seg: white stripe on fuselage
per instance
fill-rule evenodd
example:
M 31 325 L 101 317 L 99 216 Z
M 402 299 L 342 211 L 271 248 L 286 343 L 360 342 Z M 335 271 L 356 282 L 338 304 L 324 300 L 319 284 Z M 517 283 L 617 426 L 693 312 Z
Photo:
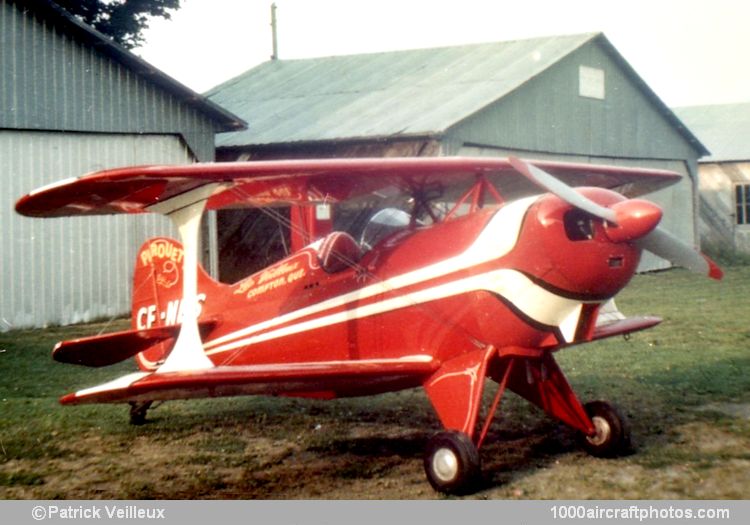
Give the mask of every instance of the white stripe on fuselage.
M 556 326 L 560 328 L 566 341 L 571 342 L 574 336 L 582 306 L 581 302 L 556 295 L 535 284 L 523 274 L 514 270 L 500 269 L 395 297 L 367 305 L 320 317 L 235 341 L 211 349 L 207 353 L 211 355 L 340 323 L 363 318 L 462 294 L 477 291 L 488 291 L 506 298 L 525 314 L 537 322 L 547 326 Z
M 501 208 L 492 218 L 472 244 L 461 254 L 428 266 L 387 279 L 342 295 L 268 320 L 206 342 L 203 347 L 208 350 L 217 348 L 238 339 L 244 339 L 255 333 L 342 306 L 433 279 L 496 259 L 505 255 L 513 249 L 517 242 L 524 216 L 529 208 L 539 197 L 533 196 L 515 201 Z

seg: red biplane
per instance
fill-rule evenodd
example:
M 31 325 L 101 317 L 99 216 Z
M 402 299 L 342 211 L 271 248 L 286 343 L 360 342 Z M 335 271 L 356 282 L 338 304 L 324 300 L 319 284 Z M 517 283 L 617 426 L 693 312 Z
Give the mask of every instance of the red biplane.
M 654 317 L 624 318 L 611 299 L 631 280 L 643 249 L 718 280 L 722 272 L 700 253 L 657 227 L 663 213 L 656 205 L 636 197 L 678 181 L 678 174 L 665 171 L 488 158 L 414 158 L 410 159 L 346 159 L 153 166 L 102 171 L 42 188 L 18 200 L 17 212 L 35 217 L 155 212 L 170 216 L 182 239 L 156 238 L 145 242 L 136 259 L 131 330 L 59 343 L 52 354 L 57 361 L 93 366 L 106 366 L 134 356 L 141 371 L 61 397 L 62 404 L 127 402 L 131 404 L 131 421 L 142 422 L 152 401 L 230 395 L 280 395 L 331 399 L 423 387 L 445 429 L 428 441 L 424 462 L 427 479 L 436 490 L 449 493 L 468 491 L 480 473 L 480 447 L 507 388 L 579 432 L 584 449 L 597 456 L 616 456 L 628 447 L 627 423 L 614 406 L 601 400 L 582 405 L 555 361 L 554 353 L 564 347 L 648 328 L 660 322 Z M 280 206 L 291 206 L 291 254 L 230 286 L 211 279 L 198 264 L 199 224 L 205 210 L 254 206 L 278 216 Z M 482 398 L 489 378 L 500 385 L 486 414 L 480 417 Z M 342 227 L 344 217 L 357 219 Z

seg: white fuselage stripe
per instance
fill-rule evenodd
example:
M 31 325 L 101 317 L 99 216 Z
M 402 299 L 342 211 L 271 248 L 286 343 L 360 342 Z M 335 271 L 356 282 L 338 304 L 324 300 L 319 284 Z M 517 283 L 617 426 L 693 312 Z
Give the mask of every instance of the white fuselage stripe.
M 302 309 L 297 310 L 239 330 L 206 342 L 203 347 L 207 350 L 225 347 L 227 343 L 238 340 L 245 340 L 250 335 L 312 315 L 320 313 L 352 303 L 436 278 L 499 258 L 510 252 L 516 244 L 524 218 L 529 207 L 537 200 L 538 195 L 518 200 L 506 205 L 495 214 L 471 246 L 461 254 L 429 266 L 382 281 Z
M 126 389 L 137 381 L 152 374 L 149 372 L 135 372 L 118 378 L 112 381 L 99 385 L 81 390 L 76 392 L 76 396 L 80 397 L 115 390 Z
M 447 283 L 374 303 L 302 322 L 260 334 L 237 340 L 211 349 L 207 353 L 212 355 L 300 333 L 396 310 L 402 308 L 475 291 L 488 291 L 504 297 L 531 319 L 544 325 L 560 327 L 567 342 L 571 341 L 575 333 L 582 305 L 580 301 L 565 298 L 554 294 L 535 284 L 527 277 L 518 271 L 506 269 L 500 269 Z

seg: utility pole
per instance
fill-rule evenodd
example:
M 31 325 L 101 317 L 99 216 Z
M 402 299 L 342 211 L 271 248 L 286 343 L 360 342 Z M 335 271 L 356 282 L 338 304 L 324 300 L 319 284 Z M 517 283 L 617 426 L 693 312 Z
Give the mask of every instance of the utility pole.
M 271 3 L 271 17 L 272 39 L 272 51 L 271 60 L 278 60 L 278 53 L 277 30 L 276 8 L 277 9 L 276 3 Z

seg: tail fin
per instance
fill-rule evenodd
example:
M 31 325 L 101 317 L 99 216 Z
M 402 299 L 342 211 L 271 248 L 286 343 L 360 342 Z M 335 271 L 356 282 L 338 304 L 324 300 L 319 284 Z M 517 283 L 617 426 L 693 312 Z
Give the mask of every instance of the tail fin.
M 184 251 L 181 242 L 165 237 L 148 239 L 139 250 L 135 263 L 132 308 L 132 328 L 138 330 L 175 325 L 181 323 L 181 315 L 183 284 L 182 280 Z M 154 370 L 163 362 L 174 344 L 174 339 L 157 343 L 148 349 L 136 355 L 136 361 L 142 370 Z M 199 303 L 205 302 L 207 287 L 217 284 L 199 266 L 198 273 Z

